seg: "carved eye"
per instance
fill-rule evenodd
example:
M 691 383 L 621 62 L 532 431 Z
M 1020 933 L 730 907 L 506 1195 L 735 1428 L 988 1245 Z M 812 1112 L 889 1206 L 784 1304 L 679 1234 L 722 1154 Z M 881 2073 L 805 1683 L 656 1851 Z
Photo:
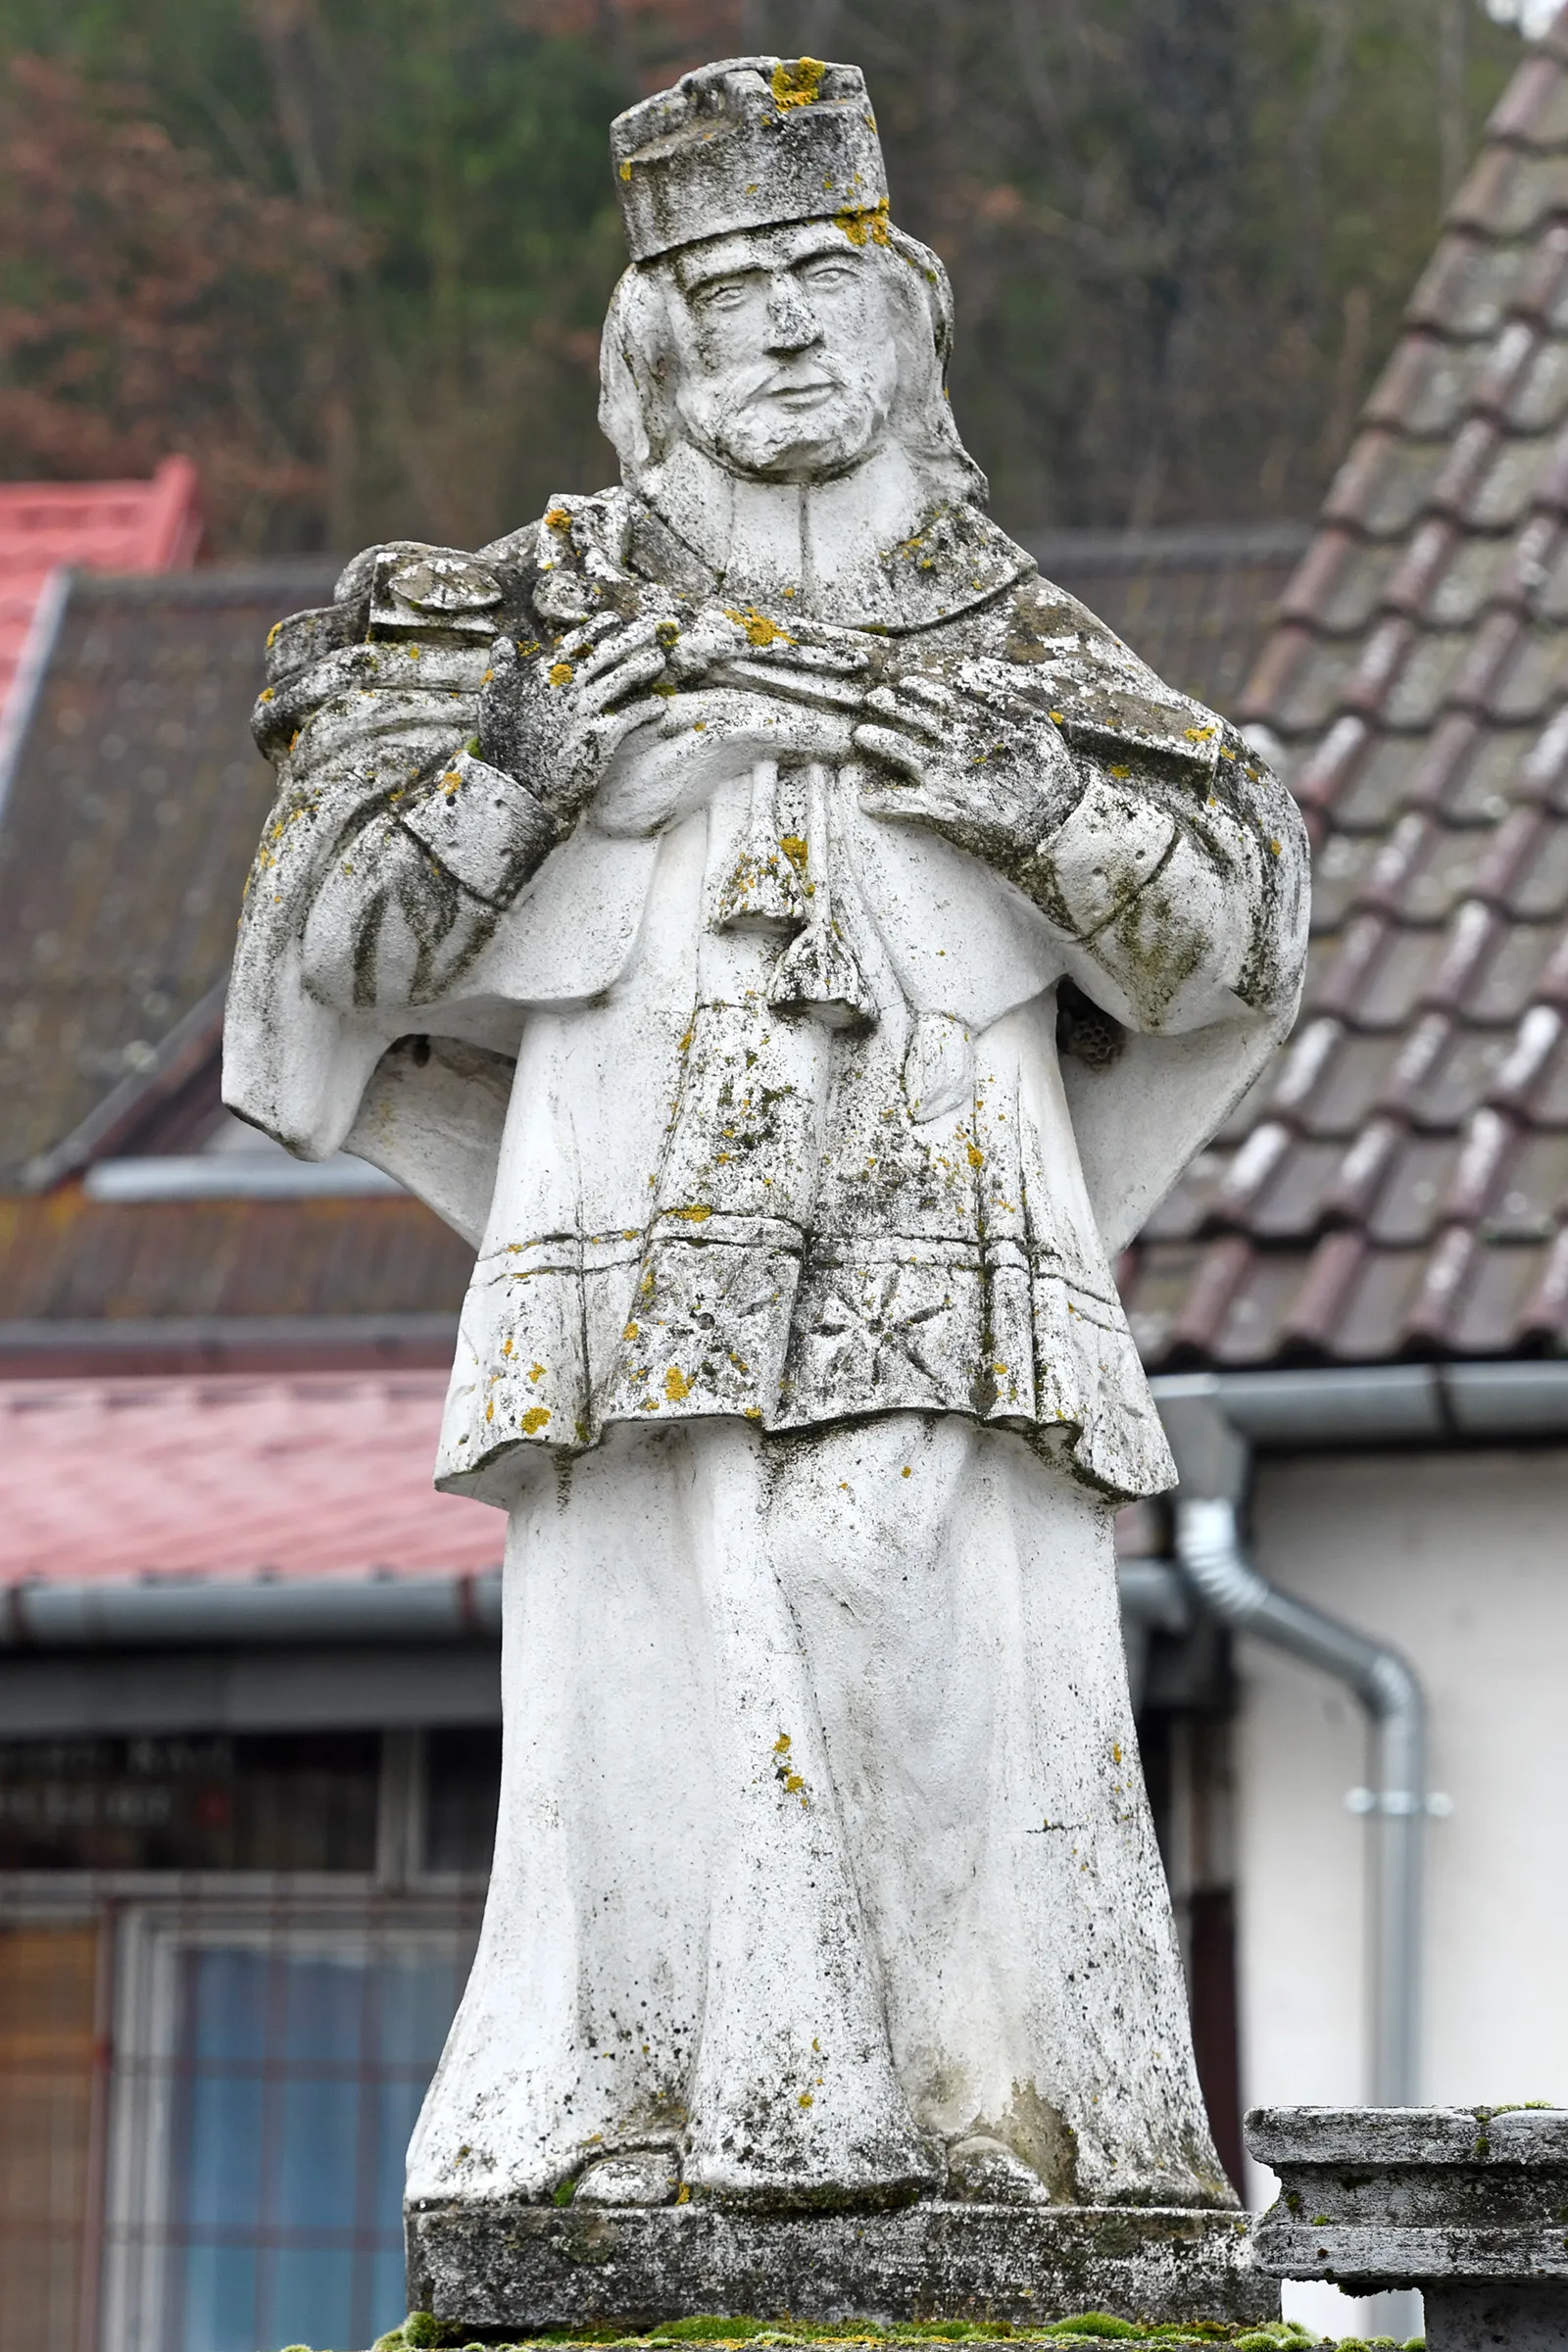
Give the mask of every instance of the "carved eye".
M 738 280 L 716 282 L 699 289 L 695 297 L 698 307 L 705 311 L 733 311 L 742 305 L 745 299 L 745 288 Z

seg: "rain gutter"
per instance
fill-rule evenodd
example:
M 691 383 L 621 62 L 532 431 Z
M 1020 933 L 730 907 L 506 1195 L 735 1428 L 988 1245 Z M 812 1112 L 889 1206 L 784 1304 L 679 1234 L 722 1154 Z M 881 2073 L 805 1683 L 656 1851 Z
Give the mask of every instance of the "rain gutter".
M 127 1584 L 71 1585 L 26 1581 L 0 1588 L 0 1651 L 160 1648 L 211 1645 L 499 1642 L 501 1623 L 501 1577 L 494 1573 L 320 1581 L 267 1579 L 220 1582 L 166 1579 Z
M 1199 1605 L 1229 1626 L 1269 1642 L 1338 1680 L 1355 1693 L 1367 1716 L 1372 1755 L 1371 1788 L 1351 1792 L 1351 1804 L 1367 1817 L 1373 1847 L 1371 2103 L 1390 2106 L 1417 2103 L 1422 1962 L 1422 1882 L 1425 1822 L 1430 1812 L 1447 1809 L 1426 1788 L 1427 1701 L 1419 1678 L 1399 1650 L 1273 1586 L 1246 1556 L 1238 1522 L 1255 1446 L 1295 1451 L 1319 1447 L 1501 1443 L 1568 1436 L 1568 1361 L 1501 1361 L 1164 1377 L 1152 1384 L 1181 1476 L 1175 1503 L 1175 1572 Z

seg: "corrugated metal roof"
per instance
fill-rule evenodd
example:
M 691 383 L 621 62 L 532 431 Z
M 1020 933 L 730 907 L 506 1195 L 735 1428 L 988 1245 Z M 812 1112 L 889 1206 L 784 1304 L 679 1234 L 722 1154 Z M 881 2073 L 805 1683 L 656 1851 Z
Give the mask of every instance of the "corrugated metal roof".
M 54 569 L 66 566 L 120 573 L 165 572 L 193 563 L 203 530 L 196 470 L 187 458 L 168 459 L 149 481 L 0 483 L 0 710 L 4 710 L 44 584 Z
M 1250 1365 L 1306 1357 L 1367 1363 L 1401 1355 L 1494 1355 L 1561 1348 L 1568 1314 L 1568 11 L 1506 91 L 1425 276 L 1237 715 L 1270 729 L 1315 836 L 1314 942 L 1306 1001 L 1294 1041 L 1127 1258 L 1122 1277 L 1134 1327 L 1151 1362 Z
M 81 1587 L 153 1579 L 218 1580 L 409 1577 L 491 1570 L 500 1560 L 506 1522 L 493 1508 L 434 1492 L 430 1482 L 445 1384 L 443 1374 L 310 1375 L 266 1379 L 235 1375 L 190 1380 L 0 1382 L 0 1586 L 31 1580 Z

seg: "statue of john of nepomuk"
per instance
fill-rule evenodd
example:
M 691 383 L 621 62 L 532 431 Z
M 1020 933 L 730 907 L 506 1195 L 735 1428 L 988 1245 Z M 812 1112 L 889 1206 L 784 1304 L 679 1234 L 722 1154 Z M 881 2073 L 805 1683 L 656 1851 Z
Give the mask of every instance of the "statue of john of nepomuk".
M 497 2199 L 868 2208 L 929 2198 L 1204 2206 L 1231 2202 L 1197 2089 L 1172 1923 L 1140 1775 L 1119 1639 L 1111 1515 L 1174 1475 L 1110 1270 L 1117 1252 L 1256 1071 L 1292 1017 L 1300 977 L 1304 850 L 1293 804 L 1234 729 L 1162 682 L 991 522 L 944 392 L 953 315 L 941 262 L 892 224 L 865 88 L 856 68 L 748 58 L 703 69 L 616 121 L 612 155 L 632 256 L 605 326 L 602 417 L 623 478 L 472 553 L 396 542 L 351 562 L 331 606 L 274 630 L 258 726 L 281 786 L 252 875 L 229 1010 L 227 1101 L 307 1158 L 349 1145 L 427 1200 L 477 1250 L 445 1414 L 437 1483 L 507 1511 L 504 1775 L 494 1870 L 478 1959 L 410 2152 L 410 2197 L 470 2206 Z

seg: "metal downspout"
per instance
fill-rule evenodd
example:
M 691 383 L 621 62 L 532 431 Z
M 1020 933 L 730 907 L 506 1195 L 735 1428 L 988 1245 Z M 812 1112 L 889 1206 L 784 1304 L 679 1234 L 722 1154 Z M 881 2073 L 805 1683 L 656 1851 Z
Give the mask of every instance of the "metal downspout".
M 1355 1692 L 1367 1713 L 1373 1745 L 1373 1786 L 1365 1808 L 1375 1842 L 1371 1935 L 1372 2055 L 1370 2100 L 1376 2106 L 1417 2104 L 1422 1947 L 1421 1915 L 1426 1794 L 1426 1698 L 1415 1671 L 1399 1651 L 1276 1588 L 1247 1560 L 1241 1544 L 1237 1511 L 1250 1470 L 1250 1449 L 1225 1416 L 1212 1385 L 1200 1376 L 1190 1383 L 1162 1382 L 1159 1402 L 1182 1481 L 1175 1507 L 1175 1546 L 1179 1566 L 1200 1602 L 1228 1625 L 1266 1641 L 1339 1680 Z

